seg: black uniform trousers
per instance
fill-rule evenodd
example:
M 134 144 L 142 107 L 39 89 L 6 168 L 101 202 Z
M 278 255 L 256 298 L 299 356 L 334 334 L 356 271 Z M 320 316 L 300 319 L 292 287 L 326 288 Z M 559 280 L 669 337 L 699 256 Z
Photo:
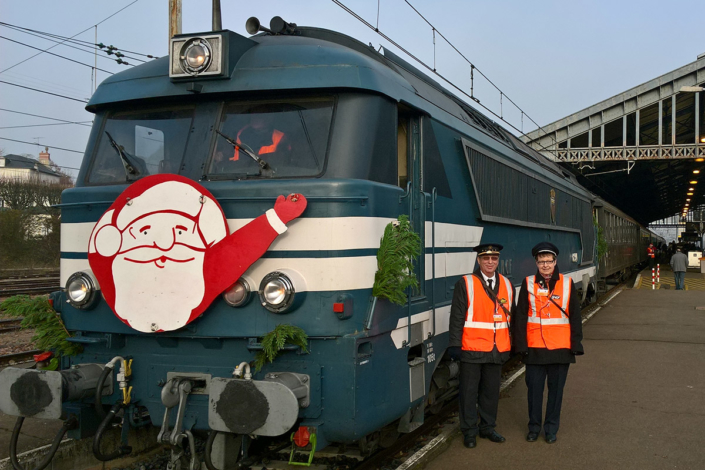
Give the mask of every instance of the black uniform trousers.
M 460 410 L 460 429 L 465 436 L 476 436 L 478 432 L 484 435 L 492 432 L 495 428 L 500 390 L 501 372 L 502 364 L 488 363 L 472 363 L 460 362 L 460 394 L 459 398 Z M 480 419 L 480 424 L 478 428 L 478 411 Z
M 549 434 L 556 434 L 559 428 L 563 391 L 566 381 L 570 364 L 527 364 L 525 378 L 528 391 L 529 431 L 539 433 L 541 429 L 544 385 L 547 381 L 548 387 L 548 395 L 544 427 L 544 433 Z

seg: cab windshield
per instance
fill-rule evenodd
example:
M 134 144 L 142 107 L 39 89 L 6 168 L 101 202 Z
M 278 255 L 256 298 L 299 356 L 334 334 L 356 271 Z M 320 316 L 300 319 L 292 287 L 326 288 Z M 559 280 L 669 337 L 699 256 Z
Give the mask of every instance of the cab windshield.
M 180 107 L 145 111 L 133 111 L 117 112 L 110 115 L 101 134 L 97 152 L 88 175 L 88 182 L 95 184 L 123 183 L 135 180 L 145 176 L 160 173 L 178 173 L 185 150 L 194 112 L 193 108 Z
M 291 100 L 275 102 L 239 103 L 226 103 L 216 137 L 216 143 L 208 168 L 208 175 L 225 178 L 272 178 L 316 176 L 323 171 L 333 111 L 333 99 L 322 99 L 320 100 Z

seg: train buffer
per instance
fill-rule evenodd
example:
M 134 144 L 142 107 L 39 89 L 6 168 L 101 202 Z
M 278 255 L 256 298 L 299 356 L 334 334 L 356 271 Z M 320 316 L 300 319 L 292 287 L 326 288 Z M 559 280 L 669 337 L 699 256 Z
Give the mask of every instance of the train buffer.
M 678 291 L 667 289 L 651 290 L 649 269 L 649 289 L 624 289 L 596 313 L 584 326 L 584 355 L 571 365 L 564 393 L 558 442 L 548 445 L 542 434 L 537 442 L 530 443 L 525 440 L 528 418 L 525 382 L 521 378 L 503 393 L 499 403 L 497 430 L 506 437 L 506 442 L 499 445 L 480 438 L 475 449 L 465 449 L 458 431 L 445 451 L 429 459 L 426 469 L 469 468 L 497 469 L 520 468 L 527 470 L 569 467 L 576 469 L 614 468 L 633 469 L 677 468 L 701 468 L 705 458 L 705 448 L 700 444 L 705 430 L 702 407 L 705 402 L 705 375 L 700 372 L 705 366 L 705 295 L 693 289 Z M 674 278 L 670 270 L 661 273 L 661 284 Z M 699 273 L 688 273 L 688 279 L 702 279 Z

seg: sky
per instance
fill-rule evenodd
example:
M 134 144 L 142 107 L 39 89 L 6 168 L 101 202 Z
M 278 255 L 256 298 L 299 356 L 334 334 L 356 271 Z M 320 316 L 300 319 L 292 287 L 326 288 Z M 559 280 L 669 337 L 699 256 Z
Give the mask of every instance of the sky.
M 448 0 L 408 0 L 423 16 L 508 97 L 539 125 L 547 124 L 694 61 L 705 49 L 705 30 L 702 26 L 702 2 L 680 1 L 677 8 L 652 0 L 533 0 L 456 1 Z M 132 58 L 122 59 L 133 65 L 149 58 L 134 53 L 166 56 L 168 48 L 168 0 L 0 0 L 0 97 L 0 150 L 5 154 L 36 155 L 47 145 L 53 161 L 75 175 L 83 157 L 93 115 L 83 108 L 93 92 L 92 67 L 97 59 L 97 83 L 130 66 L 118 64 L 103 52 L 96 59 L 93 52 L 58 45 L 45 53 L 29 58 L 57 43 L 16 30 L 15 26 L 83 41 L 92 44 L 99 43 L 115 46 Z M 244 27 L 248 17 L 257 16 L 265 27 L 273 16 L 282 16 L 287 22 L 336 30 L 379 48 L 380 44 L 399 54 L 395 47 L 330 0 L 260 0 L 256 2 L 221 0 L 223 28 L 248 36 Z M 434 64 L 433 31 L 404 0 L 341 0 L 345 5 L 430 66 Z M 470 65 L 437 35 L 435 50 L 436 69 L 469 94 L 470 90 Z M 211 30 L 211 0 L 183 0 L 183 34 Z M 486 106 L 500 115 L 500 92 L 475 74 L 474 95 Z M 521 125 L 521 113 L 503 99 L 501 114 L 516 127 L 527 132 L 536 128 L 526 116 Z M 19 113 L 31 114 L 82 124 L 69 124 Z

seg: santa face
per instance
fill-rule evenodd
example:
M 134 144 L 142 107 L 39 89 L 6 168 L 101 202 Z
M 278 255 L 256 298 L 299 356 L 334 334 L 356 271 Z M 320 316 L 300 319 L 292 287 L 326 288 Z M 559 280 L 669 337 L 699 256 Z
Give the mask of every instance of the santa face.
M 112 271 L 115 287 L 115 311 L 136 330 L 146 332 L 162 330 L 168 331 L 182 327 L 187 323 L 193 309 L 200 304 L 206 289 L 203 273 L 204 255 L 206 247 L 195 220 L 181 214 L 163 212 L 148 215 L 135 221 L 122 232 L 122 245 L 113 262 Z

